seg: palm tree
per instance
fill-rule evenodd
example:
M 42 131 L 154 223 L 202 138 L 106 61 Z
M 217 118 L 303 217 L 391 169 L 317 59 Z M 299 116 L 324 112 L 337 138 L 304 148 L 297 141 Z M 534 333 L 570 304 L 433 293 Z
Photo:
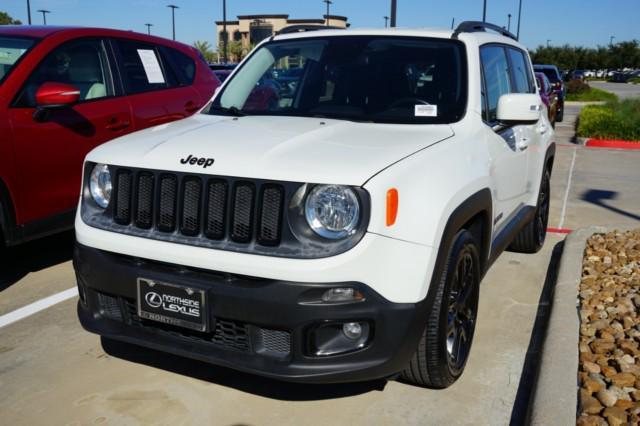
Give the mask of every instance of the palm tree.
M 213 49 L 211 44 L 207 41 L 198 40 L 193 43 L 193 47 L 200 51 L 202 55 L 208 63 L 215 62 L 215 53 Z

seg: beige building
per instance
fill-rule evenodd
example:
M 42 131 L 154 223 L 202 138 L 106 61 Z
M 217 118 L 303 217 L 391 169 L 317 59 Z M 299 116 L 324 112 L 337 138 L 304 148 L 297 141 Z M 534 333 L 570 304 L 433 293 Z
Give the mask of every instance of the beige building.
M 245 15 L 237 16 L 238 20 L 226 21 L 227 40 L 241 42 L 243 48 L 247 49 L 284 28 L 293 25 L 316 25 L 320 26 L 327 25 L 343 28 L 348 28 L 347 17 L 335 15 L 324 15 L 322 19 L 289 19 L 289 15 L 285 14 L 266 14 L 264 15 Z M 218 40 L 222 42 L 224 35 L 224 21 L 216 21 Z

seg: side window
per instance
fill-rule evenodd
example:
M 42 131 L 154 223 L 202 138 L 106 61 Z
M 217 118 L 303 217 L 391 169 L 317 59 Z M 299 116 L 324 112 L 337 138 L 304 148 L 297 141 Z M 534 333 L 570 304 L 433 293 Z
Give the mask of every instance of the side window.
M 497 118 L 497 107 L 500 96 L 512 92 L 510 79 L 508 62 L 504 48 L 499 46 L 487 46 L 481 48 L 480 53 L 483 72 L 485 82 L 486 115 L 484 115 L 489 122 L 494 122 Z
M 190 57 L 183 53 L 171 48 L 162 48 L 163 53 L 174 72 L 178 80 L 179 86 L 192 85 L 195 78 L 196 65 L 194 60 Z
M 119 67 L 121 71 L 124 86 L 127 94 L 136 94 L 156 90 L 165 89 L 171 87 L 173 76 L 167 74 L 163 68 L 158 53 L 153 45 L 141 42 L 128 40 L 115 40 L 120 56 L 120 60 Z
M 92 39 L 70 41 L 50 52 L 31 74 L 22 90 L 18 96 L 15 103 L 16 107 L 36 107 L 35 94 L 39 87 L 46 82 L 55 82 L 73 85 L 80 90 L 80 101 L 88 101 L 113 96 L 113 88 L 103 41 Z
M 508 48 L 509 55 L 511 63 L 511 72 L 515 86 L 515 92 L 520 93 L 533 93 L 533 82 L 529 64 L 523 51 L 512 48 Z

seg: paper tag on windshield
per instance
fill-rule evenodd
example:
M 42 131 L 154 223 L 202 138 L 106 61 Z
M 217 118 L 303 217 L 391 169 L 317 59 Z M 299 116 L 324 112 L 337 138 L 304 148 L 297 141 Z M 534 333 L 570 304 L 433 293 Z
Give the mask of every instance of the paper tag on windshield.
M 421 105 L 415 105 L 415 107 L 414 116 L 419 117 L 437 117 L 437 105 L 425 105 L 419 104 Z
M 137 51 L 140 58 L 146 74 L 147 79 L 150 84 L 161 83 L 165 83 L 165 80 L 157 58 L 155 52 L 151 50 L 138 49 Z

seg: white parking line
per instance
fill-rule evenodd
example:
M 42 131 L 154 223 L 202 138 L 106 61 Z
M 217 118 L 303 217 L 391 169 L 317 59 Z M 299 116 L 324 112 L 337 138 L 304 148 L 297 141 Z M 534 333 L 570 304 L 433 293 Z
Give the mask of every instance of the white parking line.
M 564 196 L 563 204 L 561 212 L 561 216 L 558 228 L 562 229 L 564 224 L 568 199 L 571 185 L 573 172 L 574 170 L 577 151 L 577 148 L 574 148 L 573 151 L 572 161 L 570 167 L 568 178 L 566 186 L 566 190 Z
M 74 297 L 78 295 L 77 287 L 74 287 L 37 301 L 21 308 L 17 309 L 2 316 L 0 316 L 0 328 L 25 318 L 59 303 Z

